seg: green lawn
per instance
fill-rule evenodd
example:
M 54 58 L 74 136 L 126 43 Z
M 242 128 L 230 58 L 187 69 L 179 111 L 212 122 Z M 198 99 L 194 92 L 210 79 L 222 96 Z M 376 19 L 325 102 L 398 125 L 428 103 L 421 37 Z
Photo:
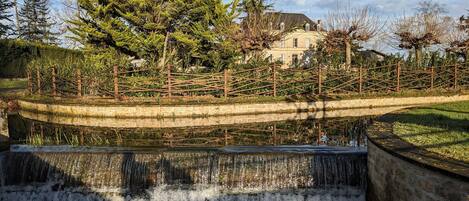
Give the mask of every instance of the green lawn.
M 404 140 L 424 149 L 444 156 L 450 158 L 462 161 L 469 163 L 469 101 L 467 102 L 463 102 L 446 104 L 416 108 L 394 116 L 394 120 L 395 122 L 393 126 L 394 132 L 396 134 Z
M 27 88 L 27 80 L 18 80 L 4 79 L 0 79 L 0 89 L 23 89 Z

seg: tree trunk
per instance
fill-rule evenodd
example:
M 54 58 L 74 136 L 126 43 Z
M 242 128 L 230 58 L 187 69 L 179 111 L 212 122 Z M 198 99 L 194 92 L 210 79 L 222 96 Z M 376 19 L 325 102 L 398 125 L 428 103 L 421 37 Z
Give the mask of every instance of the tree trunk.
M 164 47 L 162 59 L 160 63 L 160 69 L 164 69 L 166 62 L 167 47 L 169 38 L 169 32 L 167 32 L 166 35 L 164 43 Z
M 14 0 L 13 2 L 15 11 L 16 25 L 16 33 L 18 34 L 20 28 L 19 23 L 19 16 L 18 5 L 17 0 Z
M 420 68 L 422 63 L 421 64 L 422 60 L 422 48 L 420 47 L 415 47 L 415 55 L 417 68 Z
M 345 50 L 346 64 L 346 68 L 348 69 L 350 68 L 352 63 L 351 52 L 352 52 L 351 49 L 352 48 L 351 41 L 347 40 L 345 40 Z

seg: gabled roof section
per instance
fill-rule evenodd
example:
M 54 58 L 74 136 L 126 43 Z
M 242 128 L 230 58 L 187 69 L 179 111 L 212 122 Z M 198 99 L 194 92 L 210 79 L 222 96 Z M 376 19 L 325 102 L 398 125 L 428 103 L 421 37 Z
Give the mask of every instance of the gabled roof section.
M 299 28 L 304 29 L 306 24 L 309 24 L 312 31 L 317 29 L 317 23 L 313 21 L 305 15 L 300 13 L 292 13 L 272 12 L 268 12 L 265 14 L 267 18 L 272 20 L 273 27 L 272 28 L 276 30 L 280 30 L 281 28 L 280 26 L 282 22 L 285 24 L 285 29 L 290 29 Z

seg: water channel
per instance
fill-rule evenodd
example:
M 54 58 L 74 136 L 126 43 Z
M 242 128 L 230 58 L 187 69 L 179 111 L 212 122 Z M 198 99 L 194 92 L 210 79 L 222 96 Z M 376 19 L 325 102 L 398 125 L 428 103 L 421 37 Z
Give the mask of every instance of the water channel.
M 278 200 L 365 201 L 367 184 L 367 158 L 365 129 L 374 116 L 368 116 L 341 118 L 321 118 L 305 115 L 301 118 L 278 121 L 230 124 L 216 124 L 205 126 L 192 124 L 159 128 L 153 125 L 145 127 L 107 125 L 97 126 L 95 120 L 93 126 L 58 123 L 41 117 L 41 121 L 30 119 L 18 114 L 10 114 L 4 121 L 8 122 L 8 144 L 0 154 L 0 201 L 13 200 L 171 200 L 179 201 L 186 200 L 206 201 L 225 200 Z M 147 120 L 120 120 L 122 122 Z

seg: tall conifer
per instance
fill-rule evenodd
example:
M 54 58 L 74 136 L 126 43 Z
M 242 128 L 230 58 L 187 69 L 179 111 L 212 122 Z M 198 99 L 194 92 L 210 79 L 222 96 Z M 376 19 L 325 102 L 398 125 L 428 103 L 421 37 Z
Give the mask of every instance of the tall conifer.
M 0 0 L 0 38 L 5 37 L 9 31 L 13 30 L 11 27 L 12 19 L 11 21 L 12 14 L 10 14 L 9 9 L 14 5 L 9 1 L 11 0 Z
M 51 20 L 48 0 L 25 0 L 23 5 L 19 13 L 19 28 L 18 32 L 20 37 L 26 40 L 44 43 L 50 44 L 55 43 L 56 39 L 56 33 L 52 32 L 52 26 L 55 24 L 51 22 Z

